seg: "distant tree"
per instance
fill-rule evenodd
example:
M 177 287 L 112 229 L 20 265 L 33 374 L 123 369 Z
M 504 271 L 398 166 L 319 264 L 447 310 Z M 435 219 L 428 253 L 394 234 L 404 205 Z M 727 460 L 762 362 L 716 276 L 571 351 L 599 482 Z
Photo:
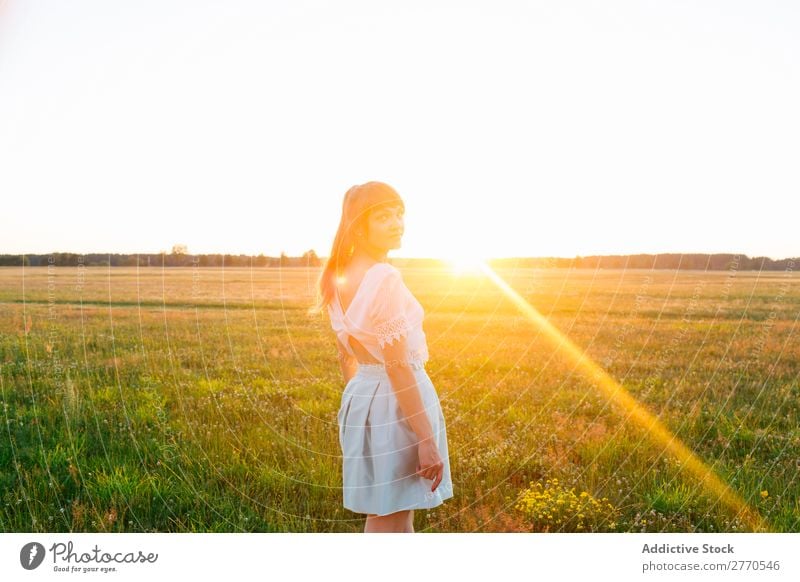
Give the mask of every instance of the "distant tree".
M 321 262 L 313 249 L 308 251 L 303 254 L 302 259 L 303 264 L 308 267 L 315 267 L 320 266 Z
M 172 254 L 175 255 L 184 255 L 188 254 L 188 249 L 187 245 L 183 244 L 175 244 L 172 248 Z

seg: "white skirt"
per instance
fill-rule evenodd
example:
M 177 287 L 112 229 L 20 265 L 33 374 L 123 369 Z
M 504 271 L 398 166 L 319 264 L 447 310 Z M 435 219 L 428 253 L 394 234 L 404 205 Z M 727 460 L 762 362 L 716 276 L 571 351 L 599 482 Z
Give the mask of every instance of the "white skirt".
M 432 481 L 415 474 L 418 463 L 418 438 L 406 420 L 383 364 L 359 364 L 358 371 L 345 386 L 338 415 L 339 437 L 343 458 L 343 504 L 345 508 L 357 513 L 385 515 L 404 510 L 434 508 L 453 496 L 445 421 L 437 393 L 424 367 L 420 363 L 410 368 L 415 375 L 422 399 L 444 467 L 443 479 L 435 491 L 431 492 Z

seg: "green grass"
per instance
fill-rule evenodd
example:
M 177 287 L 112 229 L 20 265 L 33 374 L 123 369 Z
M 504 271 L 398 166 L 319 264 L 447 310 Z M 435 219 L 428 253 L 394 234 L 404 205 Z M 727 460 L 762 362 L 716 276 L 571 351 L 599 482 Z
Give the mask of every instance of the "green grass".
M 363 517 L 343 509 L 336 414 L 344 385 L 327 316 L 308 316 L 316 270 L 172 269 L 30 268 L 22 269 L 0 268 L 0 506 L 0 531 L 77 531 L 328 532 L 363 530 Z M 455 497 L 434 510 L 415 512 L 417 531 L 749 531 L 747 526 L 709 494 L 685 468 L 578 372 L 573 362 L 545 338 L 488 279 L 457 277 L 439 270 L 400 269 L 426 310 L 425 328 L 431 357 L 427 368 L 439 394 L 447 421 Z M 680 271 L 553 270 L 500 270 L 498 274 L 637 399 L 777 531 L 800 532 L 800 344 L 796 322 L 800 308 L 800 278 L 774 274 Z M 540 511 L 557 509 L 559 524 Z M 528 512 L 515 506 L 524 496 Z

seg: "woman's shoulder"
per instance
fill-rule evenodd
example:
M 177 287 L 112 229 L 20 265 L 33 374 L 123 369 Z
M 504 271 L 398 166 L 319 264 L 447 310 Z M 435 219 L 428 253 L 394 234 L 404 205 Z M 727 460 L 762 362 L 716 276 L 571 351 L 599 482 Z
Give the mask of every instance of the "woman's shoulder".
M 404 283 L 403 277 L 401 271 L 396 267 L 388 263 L 379 262 L 370 267 L 370 271 L 375 271 L 374 276 L 374 287 L 382 287 L 396 285 L 403 285 Z
M 393 266 L 384 262 L 376 262 L 366 267 L 348 267 L 345 271 L 345 279 L 351 279 L 358 280 L 357 287 L 365 287 L 373 285 L 383 280 L 387 275 L 395 273 L 399 274 L 399 271 Z
M 395 272 L 399 273 L 399 270 L 393 265 L 387 262 L 377 262 L 370 266 L 368 270 L 372 270 L 374 269 L 386 273 L 391 272 Z
M 402 274 L 395 266 L 385 262 L 377 262 L 366 269 L 362 280 L 368 276 L 372 279 L 374 283 L 378 284 L 387 279 L 398 279 L 402 280 Z
M 363 297 L 370 302 L 377 297 L 404 284 L 400 271 L 393 265 L 383 262 L 377 262 L 370 266 L 366 271 L 361 280 L 360 287 L 363 287 Z

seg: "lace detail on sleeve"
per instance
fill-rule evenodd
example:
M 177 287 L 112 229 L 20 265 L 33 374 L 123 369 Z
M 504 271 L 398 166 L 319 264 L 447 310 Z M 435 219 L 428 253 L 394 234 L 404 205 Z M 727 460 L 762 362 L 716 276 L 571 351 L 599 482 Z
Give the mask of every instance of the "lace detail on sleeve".
M 408 294 L 399 271 L 392 269 L 380 282 L 375 291 L 375 296 L 370 307 L 370 319 L 379 345 L 382 349 L 387 343 L 391 345 L 402 336 L 407 336 L 412 328 L 408 315 Z
M 378 343 L 382 349 L 387 343 L 391 345 L 402 336 L 407 337 L 411 327 L 405 314 L 401 314 L 376 326 L 376 332 Z

